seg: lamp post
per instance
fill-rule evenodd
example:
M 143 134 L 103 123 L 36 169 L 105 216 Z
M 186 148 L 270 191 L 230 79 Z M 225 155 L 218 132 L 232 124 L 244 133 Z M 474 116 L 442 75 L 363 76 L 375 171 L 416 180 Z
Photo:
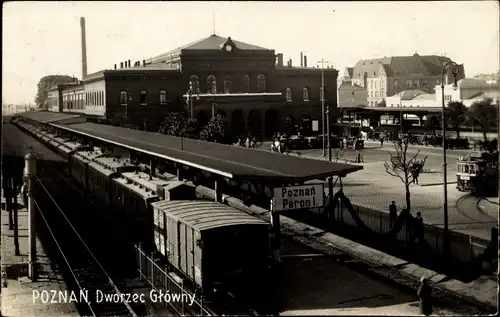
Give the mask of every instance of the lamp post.
M 400 120 L 399 118 L 400 124 L 400 133 L 402 136 L 403 132 L 403 107 L 402 103 L 403 99 L 403 92 L 405 91 L 401 91 L 400 94 Z
M 444 197 L 444 201 L 443 205 L 444 209 L 444 236 L 443 243 L 445 255 L 449 255 L 450 249 L 450 242 L 449 235 L 448 222 L 447 183 L 447 176 L 446 135 L 445 103 L 444 94 L 444 74 L 445 70 L 448 65 L 453 65 L 453 71 L 454 81 L 453 88 L 456 89 L 457 85 L 456 81 L 458 72 L 458 66 L 454 61 L 450 61 L 443 65 L 441 72 L 441 79 L 442 115 L 441 121 L 442 127 L 442 135 L 443 157 L 443 175 Z
M 321 88 L 321 102 L 322 108 L 321 112 L 322 118 L 322 139 L 323 157 L 327 156 L 326 155 L 325 138 L 325 105 L 324 101 L 325 97 L 324 82 L 324 65 L 329 63 L 329 61 L 325 61 L 322 57 L 321 61 L 317 61 L 318 64 L 321 64 L 321 83 L 322 81 Z M 328 123 L 327 121 L 328 127 L 328 144 L 330 143 L 329 126 L 329 114 L 327 117 Z

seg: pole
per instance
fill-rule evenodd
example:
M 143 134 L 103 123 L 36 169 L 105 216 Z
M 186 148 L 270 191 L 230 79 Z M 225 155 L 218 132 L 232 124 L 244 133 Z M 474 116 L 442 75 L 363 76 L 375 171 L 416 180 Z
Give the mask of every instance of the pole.
M 190 118 L 193 119 L 193 107 L 192 90 L 192 85 L 193 85 L 191 81 L 189 83 L 189 93 L 190 109 Z
M 327 140 L 328 154 L 328 159 L 330 163 L 332 160 L 332 152 L 330 140 L 330 107 L 328 103 L 327 106 L 326 112 L 327 128 L 327 136 L 328 136 Z
M 403 99 L 402 96 L 403 92 L 400 92 L 400 134 L 404 133 L 403 132 L 403 118 L 402 103 Z
M 443 157 L 443 186 L 444 200 L 443 204 L 444 210 L 444 238 L 443 240 L 444 252 L 447 259 L 450 254 L 450 242 L 449 238 L 448 217 L 448 208 L 447 197 L 448 199 L 447 190 L 447 160 L 446 137 L 446 129 L 445 110 L 444 87 L 444 71 L 448 65 L 453 64 L 453 68 L 454 67 L 458 68 L 458 65 L 452 61 L 448 61 L 442 68 L 441 75 L 441 86 L 442 108 L 442 116 L 441 120 L 442 128 L 442 135 Z M 456 72 L 454 71 L 454 75 L 456 80 Z
M 327 156 L 326 155 L 325 138 L 325 108 L 324 101 L 325 97 L 324 84 L 324 59 L 322 59 L 321 62 L 322 66 L 321 67 L 321 73 L 322 89 L 321 99 L 322 113 L 322 135 L 323 157 Z
M 27 177 L 28 203 L 29 241 L 29 275 L 31 278 L 32 282 L 35 282 L 37 277 L 36 266 L 36 237 L 35 232 L 36 228 L 35 215 L 35 206 L 33 194 L 34 184 L 34 179 L 36 175 L 36 157 L 32 153 L 28 153 L 25 157 L 26 168 L 25 171 L 25 176 Z
M 15 256 L 20 256 L 19 237 L 19 232 L 18 213 L 17 194 L 18 194 L 17 189 L 17 182 L 14 182 L 14 186 L 13 205 L 14 227 L 14 238 Z
M 273 250 L 276 263 L 280 263 L 280 224 L 279 213 L 275 211 L 274 198 L 271 198 L 270 202 L 271 224 L 273 235 Z

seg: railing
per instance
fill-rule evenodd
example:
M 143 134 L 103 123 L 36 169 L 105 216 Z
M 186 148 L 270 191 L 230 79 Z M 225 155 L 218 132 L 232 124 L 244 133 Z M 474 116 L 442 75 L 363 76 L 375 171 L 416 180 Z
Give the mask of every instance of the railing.
M 450 231 L 451 250 L 451 254 L 453 258 L 462 262 L 470 262 L 474 260 L 481 254 L 482 254 L 488 245 L 489 241 L 485 239 L 474 237 L 464 234 L 458 232 Z M 365 225 L 374 232 L 383 234 L 390 232 L 390 222 L 389 215 L 386 213 L 358 206 L 354 206 L 356 212 Z M 424 224 L 424 238 L 430 248 L 439 253 L 443 252 L 443 242 L 444 230 L 440 227 Z M 333 215 L 335 220 L 351 226 L 356 226 L 356 223 L 351 215 L 344 206 L 340 202 L 335 209 Z M 407 224 L 405 224 L 397 236 L 397 241 L 406 242 L 410 239 L 410 236 Z M 317 211 L 310 210 L 314 212 L 319 212 Z
M 154 292 L 154 297 L 162 295 L 161 302 L 181 316 L 213 316 L 215 314 L 202 305 L 204 303 L 196 298 L 196 294 L 192 293 L 185 289 L 183 284 L 176 281 L 150 257 L 143 252 L 140 247 L 135 246 L 137 259 L 138 268 L 140 279 L 148 282 Z

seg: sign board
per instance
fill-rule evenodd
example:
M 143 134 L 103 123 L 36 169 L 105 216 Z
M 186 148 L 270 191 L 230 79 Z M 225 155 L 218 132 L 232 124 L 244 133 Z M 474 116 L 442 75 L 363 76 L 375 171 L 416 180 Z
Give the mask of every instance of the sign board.
M 273 192 L 274 206 L 274 211 L 283 211 L 310 208 L 324 207 L 324 184 L 309 184 L 307 185 L 274 188 Z
M 313 120 L 312 123 L 312 131 L 319 131 L 319 121 L 317 120 Z

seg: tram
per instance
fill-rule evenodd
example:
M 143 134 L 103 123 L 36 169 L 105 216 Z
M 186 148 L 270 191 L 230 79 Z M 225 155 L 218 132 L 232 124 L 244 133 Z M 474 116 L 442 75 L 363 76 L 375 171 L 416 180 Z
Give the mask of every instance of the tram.
M 477 195 L 484 196 L 497 193 L 498 191 L 498 152 L 470 152 L 467 156 L 458 158 L 457 163 L 457 170 L 456 174 L 457 178 L 457 190 L 465 192 L 470 192 Z

